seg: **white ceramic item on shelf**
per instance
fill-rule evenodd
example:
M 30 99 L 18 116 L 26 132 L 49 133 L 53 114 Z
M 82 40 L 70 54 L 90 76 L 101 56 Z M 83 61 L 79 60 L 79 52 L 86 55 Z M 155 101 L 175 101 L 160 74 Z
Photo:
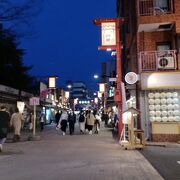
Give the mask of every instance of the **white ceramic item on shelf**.
M 161 122 L 162 121 L 161 117 L 156 117 L 156 121 L 159 122 Z
M 155 116 L 155 111 L 149 111 L 149 115 L 152 117 Z
M 174 110 L 178 110 L 180 108 L 178 104 L 174 104 L 173 107 Z
M 148 101 L 150 105 L 153 105 L 154 103 L 154 99 L 149 99 L 149 101 Z
M 168 98 L 167 100 L 167 104 L 172 104 L 173 103 L 173 99 L 172 98 Z
M 162 116 L 162 121 L 165 122 L 169 121 L 168 120 L 168 117 L 164 116 L 163 118 Z
M 172 95 L 173 98 L 177 98 L 178 96 L 178 92 L 173 92 Z
M 168 114 L 168 112 L 166 111 L 162 111 L 161 113 L 163 117 L 167 116 Z
M 173 121 L 175 121 L 175 117 L 171 116 L 170 117 L 169 115 L 168 120 L 172 122 Z
M 166 98 L 166 93 L 165 92 L 161 92 L 160 95 L 160 97 L 163 98 L 161 99 Z
M 161 105 L 161 109 L 164 111 L 167 110 L 167 105 Z
M 175 120 L 176 122 L 180 121 L 180 117 L 179 116 L 175 116 Z
M 155 110 L 158 111 L 162 108 L 161 107 L 158 103 L 158 105 L 155 105 Z
M 170 116 L 168 117 L 173 116 L 173 111 L 168 111 L 168 116 Z
M 156 99 L 160 98 L 160 93 L 156 92 L 154 95 L 154 96 Z
M 172 110 L 173 109 L 173 105 L 172 104 L 168 104 L 167 106 L 168 110 Z
M 155 112 L 156 116 L 156 117 L 160 117 L 161 115 L 161 111 L 157 111 Z
M 166 95 L 167 98 L 171 98 L 172 97 L 172 93 L 171 92 L 167 92 Z
M 173 104 L 178 104 L 179 103 L 179 99 L 177 98 L 173 98 Z
M 149 110 L 153 111 L 154 109 L 155 111 L 155 105 L 149 105 Z
M 154 93 L 148 93 L 148 98 L 154 98 Z
M 153 122 L 157 119 L 155 117 L 150 117 L 150 122 Z
M 173 113 L 174 116 L 179 116 L 180 114 L 179 110 L 174 110 Z
M 154 101 L 156 105 L 160 104 L 161 100 L 160 102 L 160 99 L 155 99 L 155 101 Z
M 159 100 L 161 101 L 161 104 L 166 104 L 167 100 L 163 98 L 164 99 Z

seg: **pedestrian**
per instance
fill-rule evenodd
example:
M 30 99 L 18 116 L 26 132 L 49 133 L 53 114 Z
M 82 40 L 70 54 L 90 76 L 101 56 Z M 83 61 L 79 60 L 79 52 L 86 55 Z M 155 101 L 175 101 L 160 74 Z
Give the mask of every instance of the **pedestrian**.
M 83 110 L 81 110 L 79 116 L 79 123 L 80 133 L 83 134 L 84 134 L 85 128 L 85 118 Z
M 3 144 L 5 143 L 8 132 L 9 125 L 10 121 L 10 116 L 8 112 L 7 113 L 6 108 L 5 106 L 1 106 L 0 111 L 0 152 L 2 152 L 3 148 Z
M 94 125 L 95 119 L 95 115 L 94 117 L 93 112 L 90 111 L 92 110 L 89 110 L 87 116 L 87 122 L 89 134 L 92 134 L 92 130 Z
M 44 129 L 44 128 L 45 114 L 43 112 L 40 117 L 40 131 L 43 131 Z
M 58 126 L 61 115 L 61 114 L 58 110 L 56 114 L 55 113 L 55 117 L 56 129 L 57 127 Z
M 100 123 L 101 119 L 97 111 L 98 110 L 94 110 L 93 114 L 95 118 L 94 126 L 95 132 L 97 135 L 99 133 L 100 127 Z
M 15 113 L 13 113 L 10 121 L 10 125 L 14 128 L 14 134 L 13 141 L 16 142 L 20 140 L 20 135 L 22 123 L 24 120 L 22 114 L 20 113 L 18 108 L 16 106 L 15 111 Z
M 69 129 L 69 131 L 71 136 L 74 132 L 74 126 L 76 122 L 76 116 L 74 112 L 75 111 L 71 111 L 68 117 Z
M 63 135 L 67 134 L 66 133 L 67 124 L 68 118 L 68 114 L 66 110 L 62 110 L 64 111 L 62 112 L 60 120 L 58 126 L 61 126 L 61 130 Z
M 101 118 L 103 122 L 104 120 L 104 126 L 107 127 L 109 118 L 108 114 L 106 110 L 105 109 L 102 113 L 102 117 Z

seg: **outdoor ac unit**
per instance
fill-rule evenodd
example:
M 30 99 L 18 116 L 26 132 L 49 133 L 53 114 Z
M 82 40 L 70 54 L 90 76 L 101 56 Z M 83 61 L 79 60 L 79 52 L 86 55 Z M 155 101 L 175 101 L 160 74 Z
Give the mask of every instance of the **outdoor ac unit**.
M 175 69 L 175 61 L 174 57 L 159 57 L 158 60 L 158 69 Z

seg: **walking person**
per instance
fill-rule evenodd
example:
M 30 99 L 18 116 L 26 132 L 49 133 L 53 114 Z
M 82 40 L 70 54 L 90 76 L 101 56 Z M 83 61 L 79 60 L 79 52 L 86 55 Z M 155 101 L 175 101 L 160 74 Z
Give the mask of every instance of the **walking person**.
M 60 122 L 59 120 L 59 125 L 57 126 L 61 125 L 62 134 L 65 135 L 66 133 L 67 124 L 68 118 L 68 114 L 66 110 L 63 110 L 63 111 L 61 115 Z
M 10 116 L 8 112 L 7 113 L 6 108 L 5 106 L 1 106 L 0 111 L 0 152 L 2 152 L 3 148 L 3 144 L 5 143 L 8 132 L 9 125 L 10 121 Z
M 79 121 L 80 133 L 83 134 L 84 134 L 85 128 L 85 118 L 83 110 L 81 110 L 79 116 Z
M 40 131 L 43 131 L 44 129 L 45 115 L 43 112 L 40 117 Z
M 62 114 L 58 111 L 55 115 L 55 116 L 56 129 L 58 129 L 58 126 L 61 115 Z
M 70 134 L 71 136 L 74 132 L 74 126 L 76 122 L 76 116 L 74 112 L 72 111 L 71 111 L 68 117 L 69 129 Z
M 97 114 L 97 110 L 94 110 L 93 114 L 95 118 L 94 127 L 96 135 L 97 133 L 98 135 L 100 128 L 100 123 L 101 119 L 98 113 Z
M 14 134 L 13 141 L 16 142 L 20 140 L 20 135 L 22 123 L 24 119 L 23 118 L 22 114 L 20 113 L 18 108 L 15 108 L 15 113 L 13 113 L 10 121 L 10 125 L 13 126 L 14 130 Z
M 93 112 L 90 111 L 92 110 L 89 110 L 87 116 L 87 122 L 89 134 L 92 134 L 92 130 L 94 125 L 95 119 L 95 115 L 94 117 Z

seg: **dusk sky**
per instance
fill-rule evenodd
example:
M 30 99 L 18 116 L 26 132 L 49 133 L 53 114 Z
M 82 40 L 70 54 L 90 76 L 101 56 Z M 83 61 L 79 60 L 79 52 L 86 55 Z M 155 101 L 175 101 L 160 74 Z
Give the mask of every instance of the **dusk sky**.
M 100 27 L 94 25 L 92 21 L 96 18 L 112 18 L 116 16 L 116 0 L 93 0 L 89 1 L 83 0 L 72 1 L 62 0 L 47 0 L 43 6 L 40 14 L 32 20 L 31 29 L 35 34 L 35 38 L 26 38 L 22 40 L 21 46 L 26 50 L 26 54 L 24 58 L 24 63 L 27 65 L 34 65 L 33 69 L 30 74 L 43 77 L 51 75 L 59 75 L 58 85 L 60 86 L 67 80 L 71 80 L 75 81 L 80 80 L 84 81 L 87 85 L 91 86 L 96 81 L 92 79 L 94 73 L 100 73 L 101 69 L 101 63 L 111 58 L 109 53 L 104 51 L 98 51 L 98 45 L 100 45 Z

